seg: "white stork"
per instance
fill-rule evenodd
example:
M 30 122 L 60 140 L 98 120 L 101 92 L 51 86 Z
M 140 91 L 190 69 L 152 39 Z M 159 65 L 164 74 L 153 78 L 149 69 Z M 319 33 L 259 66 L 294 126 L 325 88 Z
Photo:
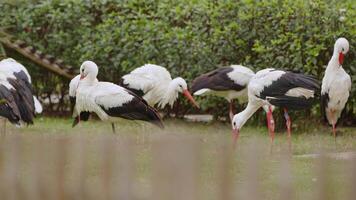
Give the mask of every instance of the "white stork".
M 93 61 L 84 61 L 80 68 L 80 81 L 76 93 L 75 115 L 77 115 L 84 111 L 89 112 L 93 112 L 97 114 L 101 120 L 115 122 L 117 117 L 132 120 L 141 120 L 150 122 L 162 128 L 163 126 L 161 119 L 157 111 L 146 103 L 147 102 L 132 92 L 115 84 L 108 82 L 98 82 L 96 78 L 98 73 L 98 67 Z
M 137 68 L 130 73 L 122 77 L 120 84 L 124 87 L 134 92 L 138 95 L 143 97 L 147 101 L 149 105 L 153 106 L 158 104 L 158 107 L 163 108 L 168 104 L 172 107 L 174 103 L 178 97 L 179 92 L 183 93 L 193 105 L 198 106 L 188 90 L 187 83 L 183 78 L 179 77 L 172 80 L 171 76 L 167 69 L 161 66 L 150 64 L 146 64 L 138 68 Z
M 22 78 L 25 82 L 29 82 L 31 90 L 32 90 L 32 80 L 30 75 L 27 70 L 23 65 L 19 63 L 15 60 L 11 58 L 8 58 L 1 61 L 1 65 L 3 69 L 2 71 L 8 71 L 5 73 L 13 74 L 14 76 L 17 74 L 26 75 L 26 78 L 24 75 Z M 37 98 L 33 94 L 33 98 L 35 109 L 35 113 L 39 114 L 42 113 L 43 109 L 42 105 L 41 104 Z
M 23 122 L 27 124 L 33 124 L 33 119 L 35 115 L 35 112 L 42 112 L 42 107 L 38 100 L 33 96 L 31 82 L 31 78 L 28 72 L 25 67 L 11 58 L 1 60 L 0 65 L 0 82 L 1 86 L 0 88 L 1 98 L 3 101 L 0 109 L 1 115 L 5 117 L 12 123 L 19 125 Z
M 75 105 L 76 101 L 76 95 L 77 89 L 79 85 L 80 79 L 80 75 L 77 75 L 70 81 L 69 86 L 69 95 L 71 106 L 71 111 L 73 112 L 74 120 L 72 126 L 72 127 L 76 126 L 79 122 L 79 120 L 83 121 L 87 121 L 88 120 L 90 116 L 90 112 L 88 112 L 84 111 L 79 114 L 76 113 Z M 113 123 L 112 125 L 113 131 L 115 130 Z M 98 82 L 97 78 L 94 82 Z
M 235 144 L 241 128 L 246 122 L 260 107 L 265 105 L 270 106 L 275 106 L 284 108 L 286 121 L 288 132 L 288 138 L 290 138 L 291 131 L 290 127 L 291 121 L 286 109 L 305 109 L 310 108 L 314 100 L 315 96 L 320 88 L 318 81 L 311 76 L 297 73 L 269 68 L 257 72 L 255 76 L 250 81 L 248 88 L 248 95 L 249 101 L 247 107 L 241 112 L 234 116 L 232 122 L 234 141 Z M 270 107 L 267 117 L 268 126 L 271 139 L 273 143 L 274 135 L 274 122 L 272 114 L 272 110 Z
M 246 67 L 239 65 L 232 65 L 227 67 L 222 67 L 201 75 L 193 80 L 191 88 L 191 92 L 195 95 L 214 95 L 222 97 L 226 99 L 230 104 L 229 108 L 229 112 L 230 120 L 232 120 L 234 114 L 233 111 L 233 99 L 238 99 L 240 103 L 246 102 L 248 100 L 247 96 L 247 86 L 250 80 L 255 74 L 252 70 Z
M 326 69 L 325 74 L 322 81 L 322 86 L 321 95 L 322 103 L 321 107 L 324 115 L 331 126 L 332 124 L 333 134 L 336 138 L 336 131 L 335 127 L 338 120 L 345 106 L 350 94 L 351 88 L 351 79 L 349 75 L 345 71 L 342 66 L 345 56 L 349 50 L 349 45 L 348 41 L 344 38 L 340 38 L 335 42 L 333 54 L 330 60 Z

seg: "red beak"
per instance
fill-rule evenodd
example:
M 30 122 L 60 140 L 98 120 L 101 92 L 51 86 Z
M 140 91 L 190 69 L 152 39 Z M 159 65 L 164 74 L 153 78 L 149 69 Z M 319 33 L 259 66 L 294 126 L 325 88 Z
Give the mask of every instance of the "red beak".
M 198 108 L 199 108 L 199 106 L 191 95 L 189 91 L 186 89 L 182 91 L 184 92 L 183 93 L 186 98 L 195 106 Z
M 340 65 L 342 65 L 344 60 L 344 54 L 343 53 L 339 53 L 339 61 Z
M 234 129 L 232 130 L 233 144 L 234 149 L 235 148 L 237 143 L 238 137 L 239 139 L 240 130 L 238 129 Z
M 80 80 L 81 80 L 85 78 L 86 77 L 82 74 L 81 73 Z

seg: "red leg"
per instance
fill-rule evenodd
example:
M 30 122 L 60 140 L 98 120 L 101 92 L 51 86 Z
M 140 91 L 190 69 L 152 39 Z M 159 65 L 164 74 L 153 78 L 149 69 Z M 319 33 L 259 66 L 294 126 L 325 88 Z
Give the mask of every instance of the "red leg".
M 230 100 L 229 111 L 229 113 L 230 121 L 234 120 L 233 119 L 234 114 L 233 111 L 233 100 Z
M 286 108 L 284 108 L 284 116 L 286 120 L 286 124 L 288 136 L 290 139 L 291 135 L 291 120 L 289 114 L 288 116 L 288 112 Z
M 269 111 L 267 113 L 267 125 L 269 130 L 269 134 L 271 139 L 271 143 L 273 143 L 275 134 L 274 132 L 275 128 L 275 123 L 273 117 L 272 111 L 272 107 L 270 105 L 269 107 Z
M 332 111 L 330 111 L 330 114 L 332 121 L 331 120 L 332 125 L 332 129 L 334 138 L 336 138 L 336 124 L 334 120 L 334 112 Z
M 291 119 L 288 113 L 288 111 L 285 107 L 284 110 L 284 116 L 286 120 L 287 133 L 288 141 L 289 151 L 291 151 Z
M 332 129 L 334 138 L 336 138 L 336 128 L 335 123 L 336 122 L 332 121 Z

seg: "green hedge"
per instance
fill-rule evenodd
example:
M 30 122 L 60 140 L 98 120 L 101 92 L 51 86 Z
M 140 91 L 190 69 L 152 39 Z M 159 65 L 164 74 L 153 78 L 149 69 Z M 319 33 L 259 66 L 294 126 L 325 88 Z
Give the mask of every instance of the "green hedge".
M 356 5 L 351 1 L 342 1 L 275 0 L 269 1 L 239 0 L 161 0 L 104 0 L 100 1 L 76 0 L 48 1 L 24 1 L 0 4 L 0 25 L 7 27 L 20 38 L 34 45 L 44 52 L 54 54 L 72 65 L 79 67 L 83 60 L 90 59 L 101 65 L 100 76 L 102 80 L 118 81 L 120 76 L 145 63 L 154 63 L 167 67 L 173 75 L 185 77 L 189 81 L 201 73 L 214 69 L 219 66 L 234 64 L 242 64 L 256 70 L 271 67 L 296 70 L 315 75 L 321 80 L 325 67 L 330 59 L 336 38 L 343 36 L 349 40 L 351 47 L 343 66 L 352 76 L 354 85 L 356 80 Z M 210 106 L 215 104 L 224 105 L 219 98 L 205 98 L 200 101 L 205 110 L 208 106 L 213 113 L 225 113 L 228 106 L 215 108 Z M 349 107 L 349 114 L 356 113 L 356 87 L 354 86 Z

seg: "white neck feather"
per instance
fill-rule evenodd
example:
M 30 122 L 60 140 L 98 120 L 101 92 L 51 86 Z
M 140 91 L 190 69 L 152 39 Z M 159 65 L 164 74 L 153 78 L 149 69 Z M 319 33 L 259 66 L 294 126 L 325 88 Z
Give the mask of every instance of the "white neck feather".
M 247 105 L 247 106 L 241 113 L 240 111 L 240 116 L 242 120 L 241 128 L 244 124 L 245 124 L 248 119 L 262 106 L 254 104 L 253 104 L 249 102 Z

